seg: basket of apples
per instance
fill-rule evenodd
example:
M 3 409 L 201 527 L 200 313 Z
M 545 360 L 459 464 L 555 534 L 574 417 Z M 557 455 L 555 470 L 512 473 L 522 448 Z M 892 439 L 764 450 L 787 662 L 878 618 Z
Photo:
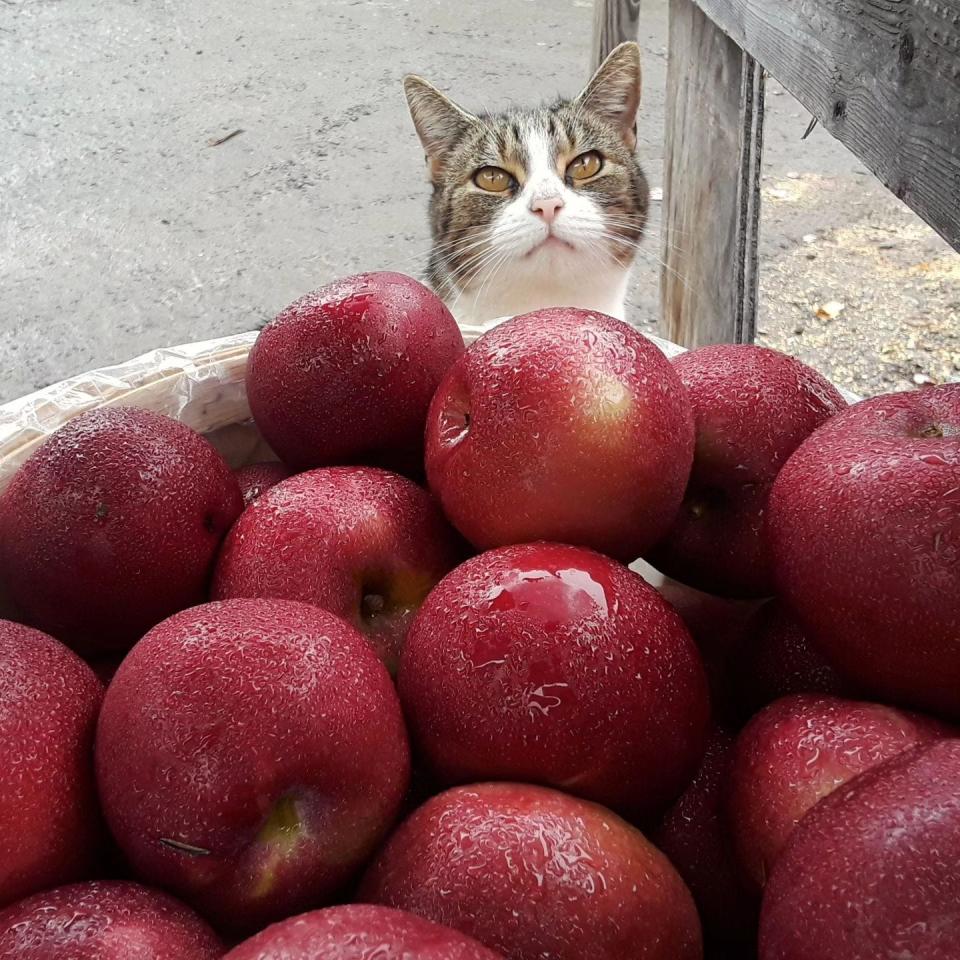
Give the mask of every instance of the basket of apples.
M 0 410 L 0 960 L 698 960 L 703 956 L 795 960 L 960 957 L 960 539 L 960 384 L 854 402 L 802 362 L 766 347 L 723 345 L 684 352 L 602 314 L 571 308 L 546 310 L 463 331 L 433 293 L 400 274 L 366 274 L 336 282 L 292 304 L 259 333 L 170 349 L 62 383 Z

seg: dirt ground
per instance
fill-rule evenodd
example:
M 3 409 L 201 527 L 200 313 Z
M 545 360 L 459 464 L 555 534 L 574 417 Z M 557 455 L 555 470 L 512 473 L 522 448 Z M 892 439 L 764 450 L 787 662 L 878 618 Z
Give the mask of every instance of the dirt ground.
M 576 93 L 586 77 L 593 0 L 491 0 L 483 4 L 452 4 L 445 0 L 206 0 L 1 0 L 0 10 L 0 323 L 0 402 L 69 375 L 163 346 L 252 329 L 291 300 L 338 275 L 369 268 L 420 272 L 428 245 L 422 160 L 398 83 L 406 71 L 421 72 L 474 108 Z M 765 156 L 760 341 L 795 352 L 845 386 L 864 394 L 960 377 L 960 258 L 871 178 L 850 154 L 820 129 L 801 142 L 809 117 L 789 95 L 770 84 Z M 667 0 L 644 0 L 640 38 L 644 51 L 644 91 L 639 150 L 654 187 L 661 185 Z M 643 330 L 657 329 L 659 244 L 655 216 L 632 285 L 630 319 Z

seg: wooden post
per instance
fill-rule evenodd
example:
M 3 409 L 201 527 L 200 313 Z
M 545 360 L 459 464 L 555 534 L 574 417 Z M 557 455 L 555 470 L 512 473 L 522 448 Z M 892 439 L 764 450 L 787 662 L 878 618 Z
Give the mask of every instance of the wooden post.
M 782 83 L 832 135 L 852 151 L 894 193 L 960 252 L 960 0 L 696 0 L 705 15 Z
M 594 16 L 591 73 L 596 69 L 613 49 L 623 41 L 637 40 L 640 4 L 640 0 L 594 0 Z
M 663 268 L 661 274 L 662 328 L 669 339 L 688 347 L 721 342 L 752 342 L 756 327 L 757 252 L 764 81 L 762 68 L 714 25 L 693 0 L 669 0 L 669 50 L 666 111 L 666 143 L 664 163 Z

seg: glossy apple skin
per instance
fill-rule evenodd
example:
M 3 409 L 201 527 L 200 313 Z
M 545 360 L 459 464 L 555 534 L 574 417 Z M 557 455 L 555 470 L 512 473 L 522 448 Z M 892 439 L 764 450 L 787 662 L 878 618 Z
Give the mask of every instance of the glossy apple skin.
M 757 888 L 764 885 L 796 824 L 816 803 L 855 776 L 917 744 L 928 743 L 951 732 L 947 726 L 929 718 L 877 704 L 813 695 L 797 695 L 780 699 L 757 714 L 738 735 L 728 782 L 728 808 L 731 830 L 738 857 L 746 873 Z
M 464 545 L 426 491 L 405 477 L 375 468 L 337 467 L 305 472 L 273 486 L 244 512 L 224 543 L 211 591 L 214 599 L 258 597 L 306 601 L 345 618 L 364 633 L 392 671 L 412 619 L 427 593 L 464 555 Z
M 366 874 L 357 899 L 407 910 L 467 933 L 511 960 L 583 960 L 697 960 L 702 954 L 699 922 L 691 895 L 667 859 L 635 829 L 603 807 L 544 787 L 506 783 L 489 783 L 453 788 L 428 801 L 397 828 Z
M 439 298 L 416 280 L 398 273 L 363 273 L 327 285 L 291 304 L 262 330 L 249 356 L 246 383 L 252 412 L 261 433 L 278 456 L 294 470 L 353 463 L 374 463 L 405 471 L 421 469 L 425 418 L 431 397 L 449 367 L 465 349 L 457 323 Z
M 636 816 L 660 812 L 678 795 L 695 770 L 704 749 L 710 714 L 706 677 L 695 646 L 679 616 L 640 576 L 597 552 L 565 545 L 538 543 L 493 549 L 460 565 L 431 592 L 413 624 L 402 657 L 397 685 L 417 750 L 442 785 L 495 779 L 539 783 L 560 788 Z
M 103 834 L 93 772 L 93 745 L 96 722 L 104 690 L 91 669 L 74 653 L 45 633 L 0 619 L 0 770 L 0 907 L 42 889 L 79 878 L 92 869 Z
M 589 547 L 627 562 L 637 557 L 663 535 L 680 505 L 693 457 L 693 421 L 689 403 L 675 370 L 653 343 L 624 323 L 599 313 L 560 307 L 515 317 L 482 335 L 451 368 L 434 397 L 427 420 L 426 466 L 429 483 L 453 524 L 479 549 L 544 539 Z
M 871 695 L 957 719 L 960 713 L 960 592 L 957 588 L 960 547 L 960 383 L 877 397 L 854 405 L 825 424 L 800 446 L 779 474 L 771 496 L 768 528 L 778 589 L 832 664 Z
M 728 776 L 733 757 L 734 735 L 717 727 L 711 734 L 701 766 L 684 792 L 667 813 L 651 839 L 668 858 L 688 886 L 696 902 L 706 938 L 721 943 L 747 943 L 754 938 L 759 904 L 755 891 L 744 881 L 731 843 L 725 813 Z
M 679 355 L 671 360 L 690 398 L 696 425 L 696 443 L 692 471 L 682 506 L 671 529 L 651 557 L 653 564 L 669 575 L 713 594 L 761 598 L 775 592 L 764 531 L 765 513 L 772 483 L 789 456 L 811 432 L 847 405 L 841 394 L 826 378 L 798 360 L 776 350 L 750 344 L 719 344 L 706 346 Z
M 461 933 L 409 913 L 375 905 L 354 904 L 333 907 L 304 914 L 277 923 L 236 947 L 223 960 L 502 960 L 502 956 Z
M 956 960 L 960 932 L 960 739 L 947 739 L 907 751 L 857 777 L 820 802 L 800 823 L 776 866 L 765 891 L 760 928 L 760 960 L 862 960 L 866 958 L 907 957 L 925 960 Z
M 783 697 L 802 693 L 840 696 L 852 694 L 851 684 L 842 678 L 812 642 L 796 619 L 779 600 L 774 599 L 765 603 L 753 613 L 744 626 L 730 656 L 728 667 L 742 722 L 767 705 Z
M 184 905 L 165 893 L 128 881 L 80 882 L 42 892 L 15 904 L 0 913 L 0 960 L 216 960 L 223 954 L 223 946 L 210 927 Z
M 96 762 L 101 801 L 111 830 L 139 876 L 177 893 L 222 927 L 246 933 L 288 914 L 321 905 L 335 893 L 374 850 L 397 814 L 409 777 L 408 745 L 399 702 L 387 672 L 362 636 L 344 621 L 315 607 L 288 601 L 238 600 L 204 605 L 181 613 L 155 627 L 128 655 L 109 686 L 98 726 Z
M 244 504 L 248 506 L 268 489 L 290 476 L 290 470 L 283 464 L 277 461 L 265 461 L 245 465 L 234 471 L 244 499 Z
M 49 437 L 20 469 L 0 498 L 0 576 L 8 593 L 27 621 L 86 655 L 126 650 L 150 627 L 176 611 L 204 599 L 216 554 L 225 533 L 243 508 L 239 486 L 224 460 L 205 439 L 183 424 L 150 411 L 109 406 L 84 412 Z

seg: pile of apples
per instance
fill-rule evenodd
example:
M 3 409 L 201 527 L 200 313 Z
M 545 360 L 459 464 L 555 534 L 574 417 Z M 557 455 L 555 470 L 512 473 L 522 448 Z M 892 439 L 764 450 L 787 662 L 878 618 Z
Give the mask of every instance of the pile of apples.
M 0 495 L 0 797 L 0 959 L 49 960 L 695 960 L 705 956 L 790 960 L 957 959 L 960 955 L 960 679 L 960 383 L 847 403 L 827 380 L 795 359 L 760 346 L 713 345 L 670 359 L 628 324 L 578 308 L 540 311 L 498 324 L 468 348 L 444 304 L 411 278 L 383 273 L 346 278 L 294 303 L 263 329 L 249 357 L 247 385 L 253 420 L 279 460 L 232 470 L 208 441 L 181 423 L 144 410 L 104 406 L 78 416 L 44 442 Z

